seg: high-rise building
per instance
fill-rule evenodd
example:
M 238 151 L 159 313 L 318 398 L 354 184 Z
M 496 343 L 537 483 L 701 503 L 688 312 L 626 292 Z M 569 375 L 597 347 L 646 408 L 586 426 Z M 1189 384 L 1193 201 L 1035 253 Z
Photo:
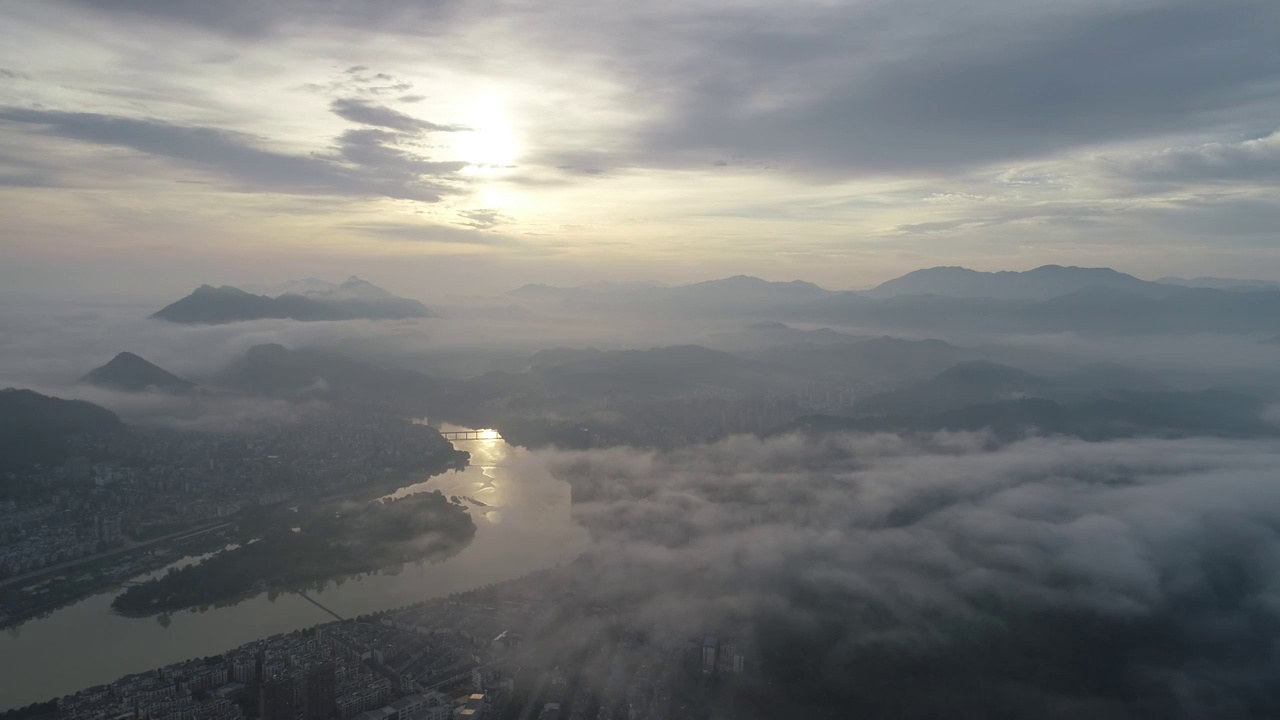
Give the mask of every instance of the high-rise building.
M 708 636 L 704 638 L 702 646 L 702 671 L 706 674 L 714 674 L 717 667 L 717 656 L 718 642 L 716 637 L 712 636 Z
M 292 679 L 276 677 L 264 680 L 261 685 L 259 695 L 259 711 L 261 720 L 295 720 L 296 705 L 294 699 L 294 689 Z
M 112 514 L 102 514 L 96 515 L 94 521 L 95 531 L 100 548 L 115 547 L 123 542 L 121 516 L 117 513 Z
M 92 469 L 92 465 L 86 457 L 70 457 L 64 461 L 64 473 L 68 479 L 77 481 L 86 480 L 90 477 Z
M 331 720 L 336 714 L 336 695 L 337 681 L 334 665 L 330 662 L 324 662 L 311 667 L 305 674 L 305 690 L 303 708 L 303 720 Z
M 741 674 L 745 671 L 745 659 L 733 638 L 722 639 L 718 650 L 720 675 Z

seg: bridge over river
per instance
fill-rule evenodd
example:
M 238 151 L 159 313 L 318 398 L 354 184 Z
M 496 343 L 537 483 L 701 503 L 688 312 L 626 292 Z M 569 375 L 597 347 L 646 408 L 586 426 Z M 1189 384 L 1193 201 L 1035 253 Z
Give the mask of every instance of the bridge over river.
M 497 431 L 489 429 L 474 430 L 440 431 L 444 439 L 452 441 L 473 440 L 501 440 L 503 439 Z

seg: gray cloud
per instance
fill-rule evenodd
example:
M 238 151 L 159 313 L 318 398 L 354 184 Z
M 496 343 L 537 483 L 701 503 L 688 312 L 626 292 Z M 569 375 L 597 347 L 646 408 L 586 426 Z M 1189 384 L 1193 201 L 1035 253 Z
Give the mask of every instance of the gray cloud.
M 402 148 L 404 138 L 394 133 L 373 129 L 346 130 L 337 140 L 338 157 L 345 161 L 368 169 L 396 182 L 408 184 L 425 175 L 434 176 L 454 174 L 469 164 L 461 161 L 431 161 Z
M 1203 183 L 1280 183 L 1280 131 L 1260 138 L 1236 143 L 1210 143 L 1197 146 L 1172 148 L 1127 159 L 1114 159 L 1107 162 L 1109 168 L 1123 177 L 1141 181 L 1156 181 L 1182 184 Z
M 464 163 L 432 163 L 405 152 L 386 147 L 392 136 L 354 136 L 341 141 L 355 164 L 350 166 L 328 158 L 287 154 L 259 148 L 259 139 L 247 134 L 203 126 L 179 125 L 157 120 L 95 114 L 9 107 L 0 109 L 0 120 L 27 127 L 40 134 L 107 146 L 123 147 L 174 161 L 190 167 L 222 176 L 240 189 L 312 194 L 327 194 L 366 197 L 379 196 L 431 202 L 454 190 L 428 176 L 446 175 L 461 168 Z
M 0 186 L 15 187 L 45 187 L 50 185 L 53 181 L 49 174 L 35 163 L 6 155 L 0 153 Z
M 1148 220 L 1168 233 L 1178 233 L 1216 240 L 1223 239 L 1238 244 L 1252 238 L 1258 247 L 1270 250 L 1276 247 L 1277 229 L 1280 225 L 1280 197 L 1264 194 L 1241 193 L 1237 194 L 1207 194 L 1190 198 L 1181 198 L 1151 207 L 1133 211 L 1134 216 Z
M 465 220 L 463 224 L 469 227 L 482 230 L 487 230 L 511 221 L 511 218 L 497 210 L 491 209 L 479 209 L 457 213 Z
M 934 172 L 1035 157 L 1122 140 L 1231 127 L 1248 129 L 1278 106 L 1280 55 L 1270 29 L 1280 22 L 1280 8 L 1273 3 L 1245 2 L 1206 5 L 1185 0 L 1149 0 L 1121 5 L 1069 0 L 1050 9 L 985 0 L 960 6 L 938 0 L 872 4 L 601 6 L 587 12 L 503 2 L 474 5 L 380 0 L 370 3 L 289 1 L 262 6 L 228 2 L 156 4 L 132 0 L 76 0 L 79 5 L 250 36 L 297 25 L 356 28 L 410 36 L 434 36 L 483 17 L 504 16 L 521 19 L 521 41 L 545 49 L 552 61 L 581 62 L 624 81 L 636 103 L 649 107 L 643 128 L 592 163 L 575 162 L 577 150 L 546 148 L 544 163 L 608 171 L 630 166 L 706 167 L 728 155 L 751 167 L 763 164 L 798 173 L 832 177 Z M 379 77 L 361 65 L 346 74 L 375 84 Z
M 988 228 L 1017 223 L 1033 222 L 1067 224 L 1087 224 L 1101 218 L 1116 214 L 1115 210 L 1109 209 L 1103 204 L 1092 205 L 1084 203 L 1064 202 L 1057 203 L 1048 202 L 1030 205 L 996 204 L 983 214 L 947 220 L 904 224 L 893 227 L 894 232 L 912 235 L 920 235 L 953 231 Z
M 377 238 L 425 244 L 459 244 L 466 245 L 516 247 L 525 245 L 518 240 L 503 234 L 483 231 L 483 228 L 473 224 L 467 228 L 429 223 L 402 223 L 385 222 L 381 223 L 363 223 L 343 225 L 342 229 Z
M 437 124 L 418 119 L 388 107 L 371 104 L 360 100 L 348 98 L 339 98 L 332 101 L 331 108 L 336 115 L 352 122 L 379 127 L 388 128 L 402 132 L 413 133 L 426 131 L 437 132 L 453 132 L 467 129 L 459 126 Z

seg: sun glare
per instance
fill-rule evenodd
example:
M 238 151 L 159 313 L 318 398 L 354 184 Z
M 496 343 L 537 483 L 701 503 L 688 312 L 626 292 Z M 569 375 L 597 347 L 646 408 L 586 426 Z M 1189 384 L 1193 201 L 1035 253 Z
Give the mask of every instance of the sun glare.
M 484 95 L 476 98 L 470 105 L 465 115 L 465 124 L 469 129 L 455 134 L 453 141 L 453 150 L 458 159 L 470 163 L 467 172 L 488 174 L 498 172 L 514 164 L 519 153 L 518 142 L 507 111 L 501 99 L 495 95 Z

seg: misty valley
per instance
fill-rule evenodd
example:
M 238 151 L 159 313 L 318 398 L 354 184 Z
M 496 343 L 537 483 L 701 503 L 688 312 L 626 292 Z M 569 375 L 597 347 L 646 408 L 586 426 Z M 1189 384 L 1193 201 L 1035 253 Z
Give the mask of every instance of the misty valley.
M 1027 717 L 1265 717 L 1280 710 L 1280 665 L 1274 653 L 1280 559 L 1280 290 L 1268 285 L 1191 286 L 1099 269 L 1049 266 L 1021 273 L 931 268 L 855 293 L 740 276 L 688 285 L 523 286 L 500 297 L 444 298 L 428 307 L 355 278 L 339 284 L 310 279 L 275 288 L 203 287 L 162 309 L 8 310 L 1 317 L 0 488 L 0 659 L 25 681 L 0 689 L 8 720 L 116 717 L 136 711 L 201 720 L 269 719 L 275 703 L 324 703 L 314 720 L 367 720 L 406 707 L 404 719 L 458 717 L 470 707 L 504 718 Z M 32 653 L 42 646 L 79 656 L 60 670 Z

